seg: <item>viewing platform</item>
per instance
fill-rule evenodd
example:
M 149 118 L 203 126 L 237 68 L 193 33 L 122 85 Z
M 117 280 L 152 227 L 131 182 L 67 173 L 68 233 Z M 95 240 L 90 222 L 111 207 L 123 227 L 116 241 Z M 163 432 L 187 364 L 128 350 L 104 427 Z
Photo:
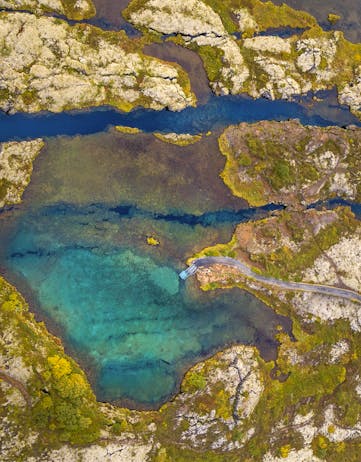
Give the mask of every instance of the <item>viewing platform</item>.
M 197 272 L 198 268 L 195 264 L 191 264 L 188 268 L 184 270 L 180 273 L 179 272 L 179 277 L 184 280 L 193 275 Z

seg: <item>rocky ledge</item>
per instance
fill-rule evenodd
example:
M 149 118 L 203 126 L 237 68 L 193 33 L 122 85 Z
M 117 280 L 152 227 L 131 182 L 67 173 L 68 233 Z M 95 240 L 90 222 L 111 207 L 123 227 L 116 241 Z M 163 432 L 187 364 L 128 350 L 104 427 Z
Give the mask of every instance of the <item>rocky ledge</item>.
M 248 422 L 261 398 L 268 374 L 256 348 L 241 345 L 232 347 L 195 366 L 186 373 L 181 386 L 181 391 L 173 401 L 166 404 L 158 411 L 142 412 L 119 408 L 108 404 L 97 403 L 84 374 L 72 359 L 65 355 L 59 341 L 47 332 L 43 323 L 37 323 L 29 312 L 25 301 L 12 286 L 0 277 L 0 322 L 1 326 L 0 345 L 0 437 L 3 462 L 11 462 L 15 460 L 30 462 L 63 462 L 84 459 L 90 462 L 138 462 L 158 460 L 175 460 L 184 451 L 195 451 L 202 454 L 210 450 L 224 453 L 242 448 L 254 434 L 255 428 L 249 427 Z
M 79 20 L 87 19 L 95 15 L 95 8 L 93 2 L 90 0 L 0 0 L 0 8 L 4 8 L 10 10 L 27 10 L 37 14 L 49 12 L 54 12 L 58 14 L 63 15 L 70 19 Z
M 337 87 L 340 103 L 349 105 L 354 114 L 360 115 L 361 55 L 361 45 L 348 42 L 340 31 L 327 32 L 321 29 L 314 18 L 305 12 L 294 10 L 284 5 L 278 7 L 269 2 L 251 0 L 242 3 L 242 7 L 235 7 L 233 2 L 216 0 L 193 0 L 186 2 L 182 0 L 132 0 L 124 13 L 126 18 L 141 30 L 155 31 L 182 45 L 198 51 L 203 60 L 212 88 L 216 94 L 234 94 L 246 92 L 254 97 L 280 98 L 289 99 L 296 95 Z M 294 32 L 288 39 L 266 34 L 268 28 L 294 28 Z M 256 36 L 260 31 L 266 31 L 264 36 Z
M 189 80 L 185 72 L 178 65 L 165 62 L 145 55 L 139 51 L 139 46 L 127 38 L 124 32 L 106 32 L 95 27 L 83 24 L 72 26 L 61 20 L 48 17 L 39 17 L 25 13 L 10 13 L 2 12 L 0 16 L 0 41 L 2 45 L 0 55 L 0 109 L 12 113 L 17 111 L 32 112 L 47 110 L 55 112 L 79 108 L 109 104 L 126 111 L 136 106 L 142 106 L 158 110 L 165 108 L 172 110 L 180 110 L 195 103 L 195 96 L 191 93 Z
M 359 150 L 361 143 L 361 129 L 354 127 L 349 128 L 304 126 L 295 120 L 285 122 L 264 121 L 253 124 L 242 123 L 237 126 L 228 127 L 219 138 L 220 151 L 226 156 L 226 164 L 222 176 L 225 182 L 231 189 L 234 194 L 243 198 L 253 207 L 270 203 L 280 203 L 293 207 L 308 205 L 317 201 L 338 197 L 361 202 L 361 162 Z
M 33 161 L 40 152 L 44 145 L 43 139 L 36 139 L 35 140 L 19 142 L 11 142 L 0 144 L 0 208 L 7 204 L 15 204 L 20 202 L 23 192 L 30 181 L 32 170 L 32 165 Z
M 187 146 L 193 144 L 194 144 L 202 139 L 202 134 L 191 135 L 186 133 L 182 134 L 172 133 L 161 133 L 155 132 L 154 135 L 156 138 L 166 143 L 174 144 L 180 146 Z
M 216 265 L 212 268 L 198 270 L 197 276 L 204 289 L 237 287 L 246 289 L 278 311 L 291 317 L 293 321 L 293 338 L 280 332 L 278 339 L 280 343 L 278 357 L 257 407 L 250 420 L 255 425 L 256 418 L 262 419 L 262 427 L 258 426 L 251 446 L 246 446 L 255 459 L 265 462 L 293 461 L 320 461 L 357 460 L 357 448 L 361 441 L 361 387 L 359 369 L 361 365 L 360 354 L 360 304 L 349 301 L 310 293 L 286 292 L 244 277 L 237 270 Z M 361 292 L 361 226 L 347 207 L 329 211 L 284 211 L 271 218 L 238 225 L 232 240 L 228 244 L 207 248 L 201 255 L 226 255 L 243 261 L 257 272 L 277 278 L 333 285 Z

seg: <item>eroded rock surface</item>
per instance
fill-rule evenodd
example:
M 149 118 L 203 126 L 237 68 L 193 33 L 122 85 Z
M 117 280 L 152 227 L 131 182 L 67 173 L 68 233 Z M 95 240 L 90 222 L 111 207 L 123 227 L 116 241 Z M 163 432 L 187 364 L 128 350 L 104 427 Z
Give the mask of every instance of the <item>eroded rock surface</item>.
M 92 26 L 82 24 L 71 26 L 61 20 L 24 13 L 0 13 L 0 41 L 2 48 L 0 63 L 0 109 L 12 113 L 17 111 L 34 112 L 45 109 L 55 112 L 77 108 L 110 104 L 127 111 L 138 105 L 159 110 L 167 107 L 172 110 L 180 110 L 194 103 L 195 99 L 190 90 L 189 81 L 185 73 L 179 66 L 166 63 L 155 58 L 147 57 L 138 50 L 134 43 L 127 38 L 124 32 L 105 32 Z
M 79 20 L 90 18 L 95 15 L 95 8 L 93 2 L 90 0 L 0 0 L 0 8 L 5 8 L 11 10 L 28 10 L 37 14 L 45 12 L 53 12 L 64 15 L 70 19 Z
M 45 143 L 40 139 L 36 139 L 31 141 L 15 142 L 11 142 L 0 144 L 0 208 L 7 204 L 15 204 L 20 202 L 23 192 L 30 181 L 32 170 L 32 163 L 43 147 Z
M 354 114 L 360 115 L 360 59 L 361 45 L 355 45 L 345 40 L 342 33 L 337 31 L 325 32 L 317 24 L 314 18 L 306 13 L 294 10 L 284 5 L 278 7 L 272 4 L 252 0 L 240 8 L 235 8 L 231 1 L 217 2 L 194 0 L 185 2 L 181 0 L 163 2 L 156 0 L 133 0 L 125 11 L 126 18 L 140 29 L 148 29 L 163 34 L 177 36 L 169 39 L 198 51 L 203 60 L 210 82 L 210 86 L 216 94 L 241 93 L 245 92 L 256 98 L 263 96 L 272 99 L 292 99 L 294 95 L 298 95 L 334 87 L 338 87 L 340 103 L 349 105 Z M 295 32 L 290 38 L 283 38 L 265 34 L 254 38 L 254 34 L 272 27 L 295 27 Z

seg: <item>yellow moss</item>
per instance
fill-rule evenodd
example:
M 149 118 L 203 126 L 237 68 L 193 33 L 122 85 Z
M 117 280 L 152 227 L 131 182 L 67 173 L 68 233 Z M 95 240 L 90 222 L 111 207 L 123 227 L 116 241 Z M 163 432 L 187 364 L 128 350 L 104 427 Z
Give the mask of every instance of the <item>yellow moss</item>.
M 53 355 L 55 356 L 48 357 L 47 360 L 51 368 L 52 373 L 55 378 L 59 379 L 65 375 L 70 374 L 72 370 L 71 364 L 68 360 L 57 355 Z
M 131 134 L 137 134 L 142 132 L 143 131 L 135 127 L 131 127 L 127 126 L 118 125 L 114 127 L 116 130 L 122 133 Z
M 318 445 L 320 449 L 326 449 L 328 445 L 327 439 L 325 437 L 321 436 L 319 436 L 317 442 Z
M 339 15 L 330 13 L 327 18 L 330 23 L 333 24 L 337 23 L 341 18 Z
M 287 458 L 290 452 L 291 448 L 292 447 L 288 444 L 283 446 L 282 446 L 279 451 L 282 458 Z
M 229 393 L 228 393 L 223 389 L 222 389 L 215 395 L 216 415 L 219 418 L 226 419 L 224 420 L 229 419 L 232 415 L 232 411 L 230 403 L 230 398 Z
M 242 182 L 239 178 L 238 173 L 239 165 L 230 151 L 224 133 L 219 138 L 218 142 L 220 151 L 226 158 L 226 163 L 223 171 L 220 175 L 224 182 L 234 195 L 244 199 L 252 206 L 262 206 L 268 203 L 265 193 L 264 187 L 262 182 L 256 179 L 251 182 Z
M 343 452 L 345 450 L 346 446 L 345 442 L 344 441 L 337 443 L 337 444 L 335 449 L 337 453 Z

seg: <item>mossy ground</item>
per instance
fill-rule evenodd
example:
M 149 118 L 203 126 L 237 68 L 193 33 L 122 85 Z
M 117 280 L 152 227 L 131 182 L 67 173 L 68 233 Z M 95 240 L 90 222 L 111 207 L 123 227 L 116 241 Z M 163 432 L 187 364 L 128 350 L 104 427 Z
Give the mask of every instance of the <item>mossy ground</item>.
M 359 150 L 361 139 L 361 131 L 353 128 L 348 130 L 335 127 L 320 128 L 302 126 L 297 120 L 287 122 L 261 122 L 253 124 L 241 124 L 237 127 L 228 127 L 219 139 L 219 147 L 226 160 L 225 167 L 221 175 L 224 181 L 234 194 L 243 198 L 252 206 L 258 206 L 273 202 L 290 204 L 294 207 L 302 203 L 310 203 L 335 196 L 346 195 L 341 191 L 330 191 L 333 176 L 337 171 L 346 173 L 351 188 L 355 189 L 355 199 L 360 201 L 359 174 L 361 168 Z M 332 156 L 334 165 L 327 165 L 324 156 Z
M 136 134 L 141 133 L 141 130 L 135 127 L 121 126 L 120 127 L 119 125 L 114 127 L 115 129 L 116 130 L 122 133 L 131 134 Z
M 342 320 L 326 323 L 316 319 L 312 322 L 299 316 L 291 307 L 292 293 L 281 299 L 277 291 L 263 290 L 231 271 L 217 269 L 213 276 L 203 279 L 203 290 L 238 286 L 251 292 L 279 312 L 290 317 L 293 322 L 293 338 L 281 331 L 278 335 L 279 347 L 277 361 L 266 363 L 259 360 L 265 383 L 265 390 L 253 414 L 242 430 L 255 428 L 255 434 L 242 450 L 243 460 L 262 460 L 263 455 L 270 451 L 277 457 L 285 456 L 293 449 L 304 448 L 304 441 L 301 433 L 302 425 L 295 425 L 295 416 L 307 416 L 315 427 L 312 448 L 316 456 L 327 461 L 357 461 L 361 441 L 359 437 L 347 441 L 331 442 L 336 427 L 346 429 L 357 425 L 361 417 L 361 400 L 356 391 L 361 363 L 360 355 L 361 333 L 352 331 L 348 321 Z M 246 256 L 246 244 L 239 240 L 245 237 L 251 226 L 253 235 L 259 243 L 275 247 L 282 236 L 298 245 L 298 251 L 291 251 L 283 245 L 278 246 L 283 257 L 276 261 L 272 249 L 265 253 L 248 255 L 249 262 L 256 261 L 259 272 L 281 278 L 295 278 L 312 265 L 315 259 L 344 236 L 351 236 L 359 223 L 348 208 L 340 208 L 333 212 L 338 217 L 315 235 L 309 230 L 317 212 L 281 212 L 277 217 L 239 226 L 244 228 L 243 234 L 239 228 L 230 242 L 224 245 L 220 244 L 206 249 L 198 255 L 227 255 Z M 324 411 L 332 405 L 335 410 L 335 422 L 324 431 Z M 348 350 L 333 360 L 331 350 L 339 341 L 348 343 Z M 197 377 L 192 378 L 189 384 L 202 385 L 202 381 Z
M 75 7 L 76 3 L 76 0 L 61 0 L 65 13 L 66 16 L 70 19 L 75 20 L 79 20 L 88 19 L 94 16 L 95 16 L 96 12 L 95 6 L 91 0 L 87 0 L 88 5 L 88 9 L 85 11 L 83 11 Z
M 37 443 L 39 447 L 58 444 L 62 442 L 70 442 L 74 444 L 90 443 L 98 438 L 100 429 L 104 421 L 98 413 L 95 397 L 88 383 L 84 373 L 74 361 L 65 355 L 59 341 L 48 333 L 43 323 L 36 323 L 24 300 L 11 285 L 1 278 L 0 283 L 0 319 L 2 332 L 13 336 L 16 341 L 9 346 L 3 339 L 1 343 L 1 352 L 6 356 L 21 357 L 26 367 L 30 368 L 31 372 L 30 379 L 24 385 L 32 398 L 32 407 L 27 409 L 20 417 L 18 422 L 25 431 L 37 431 L 42 435 Z

